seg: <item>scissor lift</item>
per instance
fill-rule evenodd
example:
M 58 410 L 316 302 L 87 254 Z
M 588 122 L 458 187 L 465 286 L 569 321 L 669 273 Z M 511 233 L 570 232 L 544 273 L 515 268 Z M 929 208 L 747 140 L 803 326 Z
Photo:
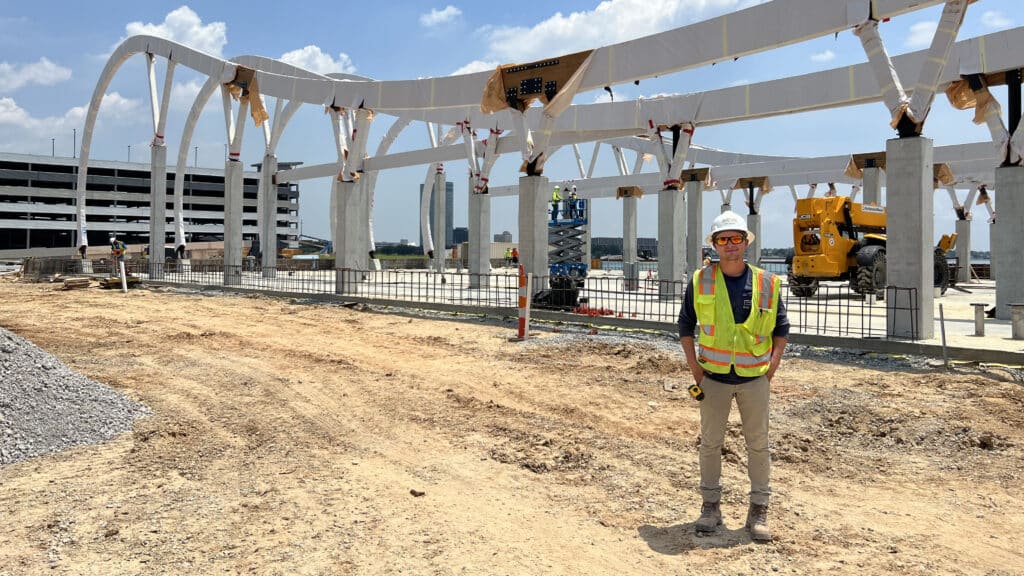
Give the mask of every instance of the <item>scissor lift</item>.
M 582 284 L 583 280 L 587 275 L 588 269 L 585 251 L 585 234 L 587 200 L 578 198 L 574 200 L 563 200 L 559 218 L 550 220 L 548 237 L 549 251 L 549 272 L 551 277 L 566 276 L 576 279 L 577 283 Z

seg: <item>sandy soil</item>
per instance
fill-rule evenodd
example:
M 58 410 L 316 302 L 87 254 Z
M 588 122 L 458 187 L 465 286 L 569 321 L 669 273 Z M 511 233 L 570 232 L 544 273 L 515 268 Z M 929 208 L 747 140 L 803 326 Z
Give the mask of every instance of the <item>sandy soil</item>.
M 967 369 L 951 374 L 934 369 L 889 370 L 789 357 L 773 382 L 773 544 L 753 544 L 743 529 L 746 501 L 745 452 L 735 412 L 724 459 L 726 527 L 719 535 L 697 539 L 692 528 L 698 512 L 698 406 L 682 391 L 667 391 L 666 384 L 683 382 L 681 355 L 642 341 L 585 339 L 568 348 L 566 337 L 546 331 L 528 345 L 508 341 L 513 328 L 473 320 L 457 322 L 258 297 L 197 295 L 157 289 L 133 290 L 129 295 L 93 289 L 69 291 L 1 279 L 0 325 L 30 339 L 80 372 L 146 403 L 154 413 L 117 440 L 0 468 L 0 574 L 587 574 L 951 574 L 1004 575 L 1024 573 L 1024 515 L 1021 511 L 1024 428 L 1024 388 L 1011 379 Z

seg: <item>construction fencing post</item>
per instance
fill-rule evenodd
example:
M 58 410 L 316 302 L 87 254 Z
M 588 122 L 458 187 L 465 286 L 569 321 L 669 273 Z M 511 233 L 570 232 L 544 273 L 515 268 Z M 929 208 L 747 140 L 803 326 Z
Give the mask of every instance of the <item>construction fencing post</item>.
M 519 269 L 518 324 L 518 332 L 517 336 L 518 340 L 524 340 L 528 338 L 529 326 L 530 298 L 530 290 L 532 283 L 532 273 L 526 275 L 524 267 L 521 263 Z
M 121 283 L 124 294 L 128 291 L 127 285 L 126 272 L 124 260 L 119 260 L 118 262 L 119 266 Z

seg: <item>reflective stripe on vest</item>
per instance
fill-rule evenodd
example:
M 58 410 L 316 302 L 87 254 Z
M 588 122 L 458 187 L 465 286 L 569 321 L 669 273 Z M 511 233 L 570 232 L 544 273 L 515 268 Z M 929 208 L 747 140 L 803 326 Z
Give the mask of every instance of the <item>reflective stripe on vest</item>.
M 701 346 L 701 356 L 708 362 L 721 366 L 727 367 L 734 363 L 739 368 L 756 368 L 762 366 L 766 366 L 770 363 L 771 355 L 771 350 L 764 354 L 759 356 L 755 356 L 751 354 L 737 351 L 734 357 L 732 351 L 713 348 L 706 346 Z
M 717 265 L 713 263 L 704 267 L 700 272 L 700 280 L 698 294 L 703 295 L 709 295 L 713 296 L 715 293 L 715 289 Z

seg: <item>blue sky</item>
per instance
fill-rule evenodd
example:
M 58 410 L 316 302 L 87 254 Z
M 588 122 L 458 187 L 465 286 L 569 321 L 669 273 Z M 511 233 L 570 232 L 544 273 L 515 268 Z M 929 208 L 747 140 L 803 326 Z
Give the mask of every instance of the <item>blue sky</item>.
M 282 58 L 320 72 L 351 72 L 380 79 L 405 79 L 495 68 L 496 64 L 532 60 L 623 41 L 694 22 L 756 3 L 751 0 L 632 0 L 493 3 L 397 2 L 372 4 L 372 10 L 350 10 L 356 4 L 309 1 L 283 8 L 265 1 L 238 3 L 125 2 L 79 3 L 0 0 L 0 151 L 71 156 L 73 128 L 81 133 L 86 107 L 108 54 L 126 37 L 141 33 L 160 35 L 225 58 L 248 54 Z M 801 156 L 815 156 L 882 150 L 892 133 L 884 105 L 877 104 L 696 129 L 693 143 L 739 152 Z M 709 67 L 615 87 L 616 101 L 663 93 L 685 93 L 796 75 L 865 61 L 863 50 L 851 30 L 839 34 Z M 144 59 L 137 55 L 121 68 L 106 94 L 91 152 L 94 159 L 127 160 L 147 161 L 151 132 Z M 418 238 L 417 194 L 426 166 L 382 172 L 378 181 L 374 214 L 375 238 L 390 241 Z M 321 109 L 307 105 L 292 121 L 278 149 L 279 160 L 317 164 L 333 160 L 331 129 Z M 927 47 L 942 8 L 932 7 L 882 23 L 880 32 L 891 56 Z M 972 112 L 954 110 L 939 94 L 924 131 L 938 145 L 989 140 L 987 129 L 971 123 Z M 213 98 L 194 137 L 188 161 L 203 167 L 223 167 L 225 135 L 219 101 Z M 1013 0 L 981 0 L 970 7 L 958 38 L 966 38 L 1016 26 Z M 166 136 L 170 163 L 176 157 L 183 120 L 204 77 L 178 67 Z M 788 189 L 777 189 L 762 204 L 765 247 L 791 246 L 792 200 Z M 328 237 L 327 208 L 329 181 L 302 182 L 303 233 Z M 611 199 L 594 202 L 594 236 L 621 236 L 621 208 Z M 456 191 L 455 225 L 466 225 L 466 167 L 461 161 L 445 166 Z M 517 231 L 515 199 L 493 199 L 492 232 Z M 578 177 L 571 150 L 564 149 L 549 161 L 544 172 L 553 182 Z M 518 155 L 499 159 L 490 178 L 493 186 L 517 182 Z M 656 236 L 656 196 L 640 200 L 640 236 Z M 425 127 L 413 124 L 398 140 L 392 152 L 429 146 Z M 247 165 L 262 160 L 262 135 L 249 124 L 241 158 Z M 952 230 L 953 217 L 946 192 L 936 193 L 936 234 Z M 988 250 L 987 212 L 979 206 L 973 226 L 973 248 Z M 611 150 L 603 147 L 596 175 L 614 175 Z M 379 115 L 371 133 L 371 152 L 392 120 Z M 704 199 L 707 218 L 719 211 L 719 196 L 712 192 Z M 577 94 L 576 103 L 588 103 L 608 98 L 605 92 Z M 994 88 L 994 94 L 1005 103 L 1005 88 Z M 588 162 L 592 147 L 580 146 Z M 733 205 L 743 206 L 738 192 Z

